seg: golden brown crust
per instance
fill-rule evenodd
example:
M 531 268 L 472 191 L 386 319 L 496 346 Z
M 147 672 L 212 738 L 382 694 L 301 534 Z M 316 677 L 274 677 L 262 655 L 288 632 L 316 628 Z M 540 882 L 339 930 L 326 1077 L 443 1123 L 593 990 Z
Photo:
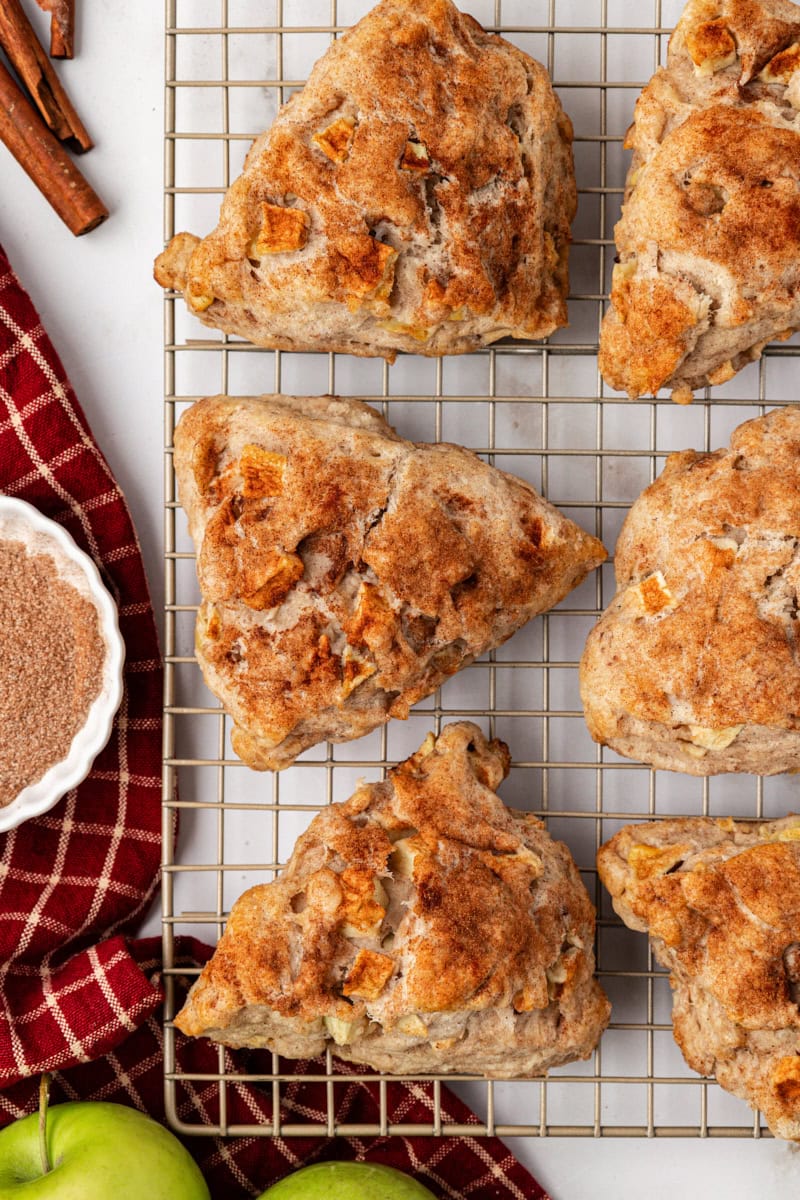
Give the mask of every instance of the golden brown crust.
M 800 44 L 800 8 L 786 0 L 690 0 L 670 43 L 667 67 L 658 71 L 640 97 L 626 145 L 634 150 L 622 214 L 615 231 L 619 261 L 612 280 L 611 304 L 603 324 L 599 366 L 609 386 L 636 396 L 670 387 L 682 401 L 697 387 L 724 382 L 760 354 L 766 343 L 800 327 Z
M 650 933 L 657 960 L 670 969 L 675 998 L 674 1034 L 690 1066 L 705 1074 L 716 1073 L 720 1084 L 763 1111 L 774 1134 L 800 1140 L 800 1008 L 800 817 L 765 823 L 683 819 L 625 827 L 598 852 L 598 869 L 618 913 L 629 927 Z
M 253 767 L 279 769 L 319 740 L 347 740 L 367 732 L 430 693 L 461 666 L 510 637 L 526 620 L 555 604 L 606 556 L 604 549 L 519 480 L 499 472 L 459 446 L 412 444 L 399 438 L 375 411 L 356 400 L 276 398 L 202 400 L 183 416 L 175 433 L 175 462 L 180 498 L 188 514 L 203 601 L 197 623 L 196 651 L 208 683 L 234 717 L 233 748 Z
M 800 654 L 798 650 L 798 592 L 800 588 L 800 408 L 791 405 L 738 427 L 728 449 L 704 455 L 689 451 L 670 456 L 661 476 L 636 501 L 621 531 L 615 554 L 618 593 L 589 636 L 581 664 L 581 689 L 587 723 L 595 740 L 658 767 L 703 775 L 735 770 L 770 774 L 800 768 Z
M 187 253 L 190 235 L 179 233 L 156 262 L 157 282 L 184 292 L 189 307 L 204 323 L 243 335 L 257 344 L 287 349 L 333 350 L 392 358 L 398 349 L 425 354 L 462 353 L 507 335 L 539 339 L 566 322 L 569 229 L 576 205 L 570 127 L 542 66 L 502 38 L 488 34 L 447 0 L 384 0 L 319 60 L 304 89 L 281 110 L 272 128 L 253 144 L 243 174 L 226 193 L 217 230 Z
M 534 1073 L 590 1053 L 608 1019 L 608 1002 L 593 977 L 594 911 L 567 848 L 551 840 L 536 818 L 506 809 L 493 792 L 510 767 L 505 745 L 487 741 L 477 725 L 451 724 L 378 783 L 362 787 L 348 802 L 323 809 L 297 844 L 291 860 L 277 881 L 248 891 L 234 906 L 224 935 L 175 1023 L 187 1034 L 208 1036 L 231 1045 L 267 1045 L 291 1056 L 316 1055 L 333 1036 L 337 1055 L 391 1071 L 466 1070 L 500 1076 Z

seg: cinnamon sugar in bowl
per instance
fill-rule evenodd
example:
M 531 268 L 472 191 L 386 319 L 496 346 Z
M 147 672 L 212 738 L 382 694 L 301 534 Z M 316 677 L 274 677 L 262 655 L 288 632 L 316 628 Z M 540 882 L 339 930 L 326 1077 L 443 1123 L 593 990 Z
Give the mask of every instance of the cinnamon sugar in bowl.
M 121 697 L 124 647 L 119 631 L 116 608 L 91 559 L 80 550 L 66 531 L 23 501 L 0 495 L 0 831 L 12 828 L 27 818 L 45 812 L 86 776 L 97 754 L 107 742 Z

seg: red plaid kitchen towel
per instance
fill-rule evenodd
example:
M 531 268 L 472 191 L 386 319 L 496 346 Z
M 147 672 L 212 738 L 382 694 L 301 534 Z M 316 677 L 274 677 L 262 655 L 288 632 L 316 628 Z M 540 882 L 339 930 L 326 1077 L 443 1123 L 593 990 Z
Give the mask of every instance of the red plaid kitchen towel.
M 25 499 L 65 526 L 96 562 L 117 603 L 127 651 L 124 696 L 111 739 L 86 780 L 51 811 L 0 838 L 0 1126 L 35 1109 L 38 1073 L 55 1070 L 54 1099 L 103 1099 L 129 1104 L 164 1120 L 159 940 L 128 940 L 154 894 L 160 859 L 161 719 L 162 678 L 156 631 L 139 549 L 125 500 L 94 440 L 40 319 L 0 248 L 0 490 Z M 449 1200 L 548 1200 L 541 1188 L 497 1138 L 390 1138 L 362 1139 L 192 1138 L 188 1143 L 217 1198 L 253 1196 L 295 1167 L 323 1159 L 361 1159 L 388 1163 L 416 1173 L 438 1195 Z M 336 1120 L 374 1124 L 380 1111 L 377 1088 L 353 1072 L 336 1086 Z M 429 1124 L 433 1110 L 432 1085 L 397 1083 L 388 1084 L 389 1122 Z M 327 1114 L 327 1086 L 299 1079 L 282 1087 L 283 1119 L 321 1121 Z M 227 1085 L 227 1121 L 233 1125 L 271 1122 L 271 1092 L 239 1082 Z M 185 1082 L 179 1089 L 179 1117 L 192 1124 L 219 1124 L 218 1084 Z M 178 1067 L 186 1074 L 217 1073 L 219 1052 L 206 1041 L 178 1038 Z M 444 1121 L 467 1124 L 477 1120 L 464 1104 L 442 1087 Z M 226 1055 L 230 1074 L 270 1070 L 256 1055 Z M 205 962 L 211 950 L 184 938 L 178 948 L 185 966 Z M 288 1063 L 282 1070 L 300 1075 L 309 1064 Z
M 95 561 L 117 605 L 127 652 L 124 695 L 110 740 L 87 779 L 49 812 L 0 837 L 0 1088 L 35 1072 L 87 1060 L 111 1047 L 154 1007 L 153 993 L 128 955 L 122 935 L 134 929 L 154 894 L 160 860 L 161 716 L 162 674 L 156 630 L 139 548 L 125 500 L 94 440 L 37 313 L 0 250 L 0 489 L 27 501 L 64 526 Z
M 461 1137 L 395 1138 L 191 1138 L 186 1144 L 199 1163 L 216 1199 L 254 1195 L 296 1167 L 323 1160 L 354 1160 L 380 1162 L 412 1173 L 445 1200 L 549 1200 L 541 1188 L 498 1139 Z M 118 1048 L 97 1061 L 54 1075 L 53 1100 L 88 1098 L 131 1104 L 163 1120 L 162 1033 L 160 1012 L 152 1013 Z M 283 1120 L 324 1122 L 327 1118 L 325 1083 L 307 1083 L 300 1075 L 324 1070 L 324 1062 L 282 1062 L 282 1073 L 299 1075 L 296 1083 L 282 1084 L 281 1104 Z M 358 1078 L 358 1068 L 335 1084 L 337 1122 L 376 1123 L 380 1112 L 378 1086 Z M 430 1084 L 388 1083 L 387 1112 L 390 1123 L 431 1123 L 434 1107 Z M 226 1088 L 227 1121 L 231 1124 L 265 1124 L 272 1120 L 271 1090 L 234 1082 Z M 220 1100 L 217 1082 L 186 1082 L 178 1087 L 178 1116 L 191 1125 L 219 1123 Z M 178 1035 L 177 1053 L 180 1070 L 187 1074 L 215 1074 L 219 1071 L 218 1050 L 204 1039 L 192 1040 Z M 0 1096 L 0 1114 L 13 1108 L 15 1116 L 36 1109 L 38 1081 L 30 1078 Z M 271 1070 L 271 1055 L 225 1051 L 226 1074 L 267 1073 Z M 148 939 L 133 943 L 131 952 L 157 987 L 160 962 L 160 940 Z M 468 1124 L 477 1121 L 469 1109 L 443 1086 L 441 1104 L 443 1121 Z M 207 960 L 211 950 L 190 939 L 179 939 L 176 960 L 183 965 L 194 965 Z

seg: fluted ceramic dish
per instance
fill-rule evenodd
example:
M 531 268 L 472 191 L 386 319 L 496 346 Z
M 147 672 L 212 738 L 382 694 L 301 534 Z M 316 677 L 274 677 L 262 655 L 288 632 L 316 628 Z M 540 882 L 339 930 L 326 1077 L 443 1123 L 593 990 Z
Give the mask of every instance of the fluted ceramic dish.
M 119 630 L 117 609 L 93 561 L 61 526 L 44 516 L 36 508 L 21 500 L 0 494 L 0 539 L 28 541 L 33 534 L 41 541 L 35 552 L 46 553 L 50 544 L 57 566 L 65 559 L 78 568 L 86 582 L 90 596 L 97 610 L 100 631 L 105 647 L 102 687 L 90 708 L 85 723 L 74 736 L 67 756 L 50 767 L 43 776 L 25 788 L 8 804 L 0 809 L 0 832 L 13 829 L 29 818 L 45 813 L 87 776 L 96 757 L 109 740 L 115 715 L 122 698 L 125 646 Z

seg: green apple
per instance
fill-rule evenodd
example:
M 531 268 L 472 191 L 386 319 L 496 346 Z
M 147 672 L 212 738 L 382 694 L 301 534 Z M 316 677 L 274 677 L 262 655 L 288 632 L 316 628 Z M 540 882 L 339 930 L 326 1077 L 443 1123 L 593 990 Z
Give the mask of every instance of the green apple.
M 301 1169 L 286 1177 L 263 1193 L 259 1200 L 436 1200 L 431 1192 L 413 1178 L 394 1168 L 375 1164 L 351 1162 L 323 1162 Z
M 0 1200 L 210 1200 L 209 1191 L 195 1162 L 179 1141 L 161 1125 L 134 1109 L 106 1102 L 70 1102 L 53 1106 L 47 1111 L 44 1138 L 40 1138 L 40 1124 L 45 1122 L 44 1114 L 26 1117 L 0 1131 Z M 44 1173 L 42 1140 L 46 1142 L 48 1172 Z

